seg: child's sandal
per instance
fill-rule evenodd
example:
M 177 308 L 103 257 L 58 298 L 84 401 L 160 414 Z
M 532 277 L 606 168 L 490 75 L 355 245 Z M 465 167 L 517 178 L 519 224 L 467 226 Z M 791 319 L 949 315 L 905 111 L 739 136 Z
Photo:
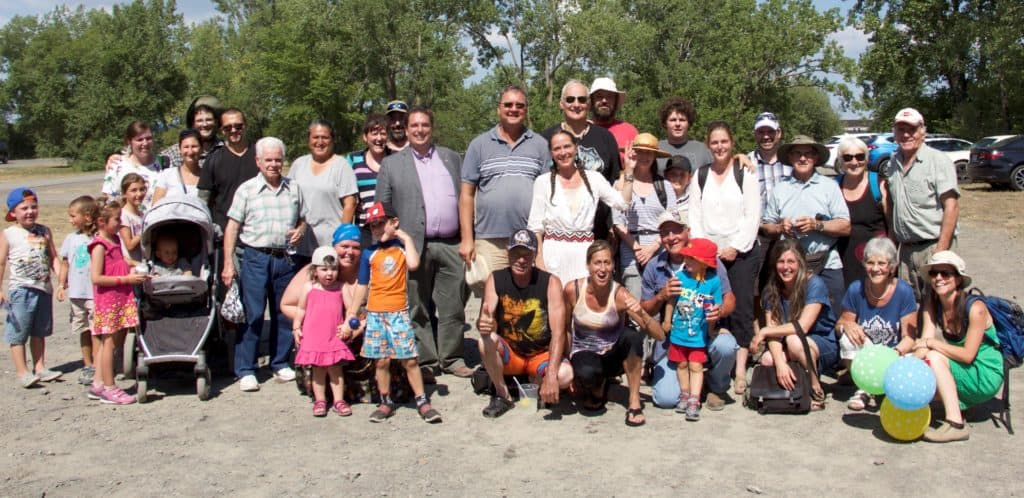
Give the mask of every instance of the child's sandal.
M 318 417 L 322 417 L 326 416 L 328 412 L 327 405 L 326 401 L 320 400 L 316 400 L 313 404 L 313 416 Z
M 349 404 L 342 400 L 339 400 L 334 403 L 332 408 L 335 413 L 340 416 L 344 417 L 351 416 L 353 412 Z

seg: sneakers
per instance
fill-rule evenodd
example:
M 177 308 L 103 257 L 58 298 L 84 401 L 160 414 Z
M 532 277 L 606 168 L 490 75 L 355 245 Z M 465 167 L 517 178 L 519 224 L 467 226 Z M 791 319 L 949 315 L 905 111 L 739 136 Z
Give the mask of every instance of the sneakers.
M 63 374 L 62 372 L 54 371 L 49 369 L 45 369 L 40 371 L 36 372 L 36 376 L 43 382 L 51 382 L 56 380 L 60 378 Z
M 515 406 L 513 402 L 499 396 L 492 396 L 487 407 L 482 410 L 483 416 L 489 418 L 497 418 L 512 409 Z
M 87 390 L 87 395 L 88 399 L 93 400 L 101 400 L 104 391 L 104 387 L 102 385 L 93 383 Z
M 295 371 L 289 367 L 285 367 L 275 371 L 274 376 L 276 381 L 280 383 L 285 383 L 290 382 L 295 380 L 296 376 Z
M 395 410 L 395 406 L 388 404 L 380 404 L 374 412 L 370 416 L 370 421 L 374 423 L 380 423 L 385 421 L 393 415 Z
M 260 387 L 259 383 L 255 375 L 250 374 L 242 377 L 239 382 L 239 386 L 241 391 L 246 392 L 252 392 L 259 391 Z
M 687 400 L 685 411 L 685 419 L 688 421 L 699 421 L 700 417 L 700 405 L 699 401 L 696 397 L 692 397 Z
M 136 397 L 128 394 L 118 387 L 110 388 L 104 389 L 101 394 L 101 403 L 108 404 L 126 405 L 136 403 Z
M 938 428 L 930 428 L 923 434 L 923 440 L 936 443 L 942 443 L 958 441 L 965 441 L 969 439 L 970 432 L 965 423 L 955 424 L 960 427 L 955 427 L 953 423 L 943 419 Z
M 17 379 L 19 385 L 24 388 L 29 388 L 33 386 L 39 382 L 40 378 L 34 374 L 30 372 L 26 372 Z
M 690 393 L 686 392 L 681 392 L 679 396 L 679 400 L 675 408 L 675 413 L 685 413 L 687 404 L 690 397 Z
M 83 367 L 77 382 L 82 385 L 87 385 L 87 386 L 92 384 L 95 373 L 94 367 Z
M 713 392 L 708 392 L 705 403 L 708 409 L 714 411 L 722 411 L 726 403 L 722 396 Z
M 421 419 L 430 424 L 442 423 L 442 418 L 439 412 L 432 408 L 429 402 L 417 407 L 417 411 L 421 418 Z
M 314 417 L 325 417 L 328 412 L 327 403 L 323 400 L 316 400 L 313 404 L 312 411 Z

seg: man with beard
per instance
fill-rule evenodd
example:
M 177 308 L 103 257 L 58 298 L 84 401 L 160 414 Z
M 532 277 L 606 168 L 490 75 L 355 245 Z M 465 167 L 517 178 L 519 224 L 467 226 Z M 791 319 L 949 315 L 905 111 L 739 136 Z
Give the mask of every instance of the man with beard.
M 559 105 L 562 110 L 564 121 L 543 131 L 541 135 L 549 141 L 554 133 L 561 129 L 571 134 L 577 146 L 577 159 L 585 169 L 600 172 L 611 185 L 618 179 L 621 166 L 616 139 L 608 130 L 598 126 L 594 126 L 587 121 L 589 89 L 580 81 L 574 79 L 569 81 L 563 86 Z M 597 209 L 594 226 L 594 236 L 599 239 L 607 239 L 610 228 L 610 210 L 607 205 L 600 203 Z
M 611 78 L 602 77 L 595 79 L 590 88 L 590 106 L 594 124 L 605 128 L 615 137 L 617 144 L 620 149 L 627 147 L 638 133 L 637 128 L 628 122 L 616 119 L 616 114 L 621 108 L 625 101 L 626 93 L 618 90 L 616 84 Z
M 388 139 L 387 146 L 390 153 L 398 152 L 408 146 L 408 138 L 406 132 L 407 121 L 409 106 L 403 101 L 399 100 L 395 100 L 388 103 L 386 107 L 386 114 L 389 120 L 388 129 Z
M 757 148 L 749 154 L 749 158 L 755 164 L 758 176 L 763 213 L 766 206 L 767 200 L 775 186 L 785 178 L 792 176 L 792 166 L 785 164 L 777 153 L 782 142 L 783 131 L 775 114 L 770 112 L 762 112 L 755 118 L 754 135 Z
M 420 257 L 420 266 L 409 272 L 408 297 L 410 316 L 417 340 L 418 364 L 432 371 L 439 367 L 444 371 L 459 377 L 469 377 L 473 371 L 465 365 L 463 350 L 463 335 L 465 292 L 464 267 L 458 251 L 460 240 L 458 196 L 461 179 L 460 173 L 462 160 L 456 152 L 434 143 L 432 134 L 433 116 L 429 110 L 415 106 L 407 115 L 408 147 L 385 158 L 380 169 L 377 186 L 377 200 L 383 204 L 392 206 L 405 231 L 415 244 Z M 436 337 L 431 322 L 431 301 L 437 313 Z
M 567 389 L 572 381 L 572 369 L 568 361 L 563 361 L 566 329 L 566 314 L 561 282 L 558 277 L 534 267 L 537 251 L 537 237 L 531 230 L 521 229 L 510 237 L 507 250 L 510 266 L 492 273 L 487 279 L 477 328 L 480 332 L 479 347 L 485 371 L 494 388 L 494 395 L 483 412 L 484 417 L 497 418 L 514 407 L 504 375 L 529 375 L 531 382 L 540 384 L 540 397 L 545 403 L 558 404 L 560 389 Z M 478 374 L 474 374 L 474 388 L 478 385 Z

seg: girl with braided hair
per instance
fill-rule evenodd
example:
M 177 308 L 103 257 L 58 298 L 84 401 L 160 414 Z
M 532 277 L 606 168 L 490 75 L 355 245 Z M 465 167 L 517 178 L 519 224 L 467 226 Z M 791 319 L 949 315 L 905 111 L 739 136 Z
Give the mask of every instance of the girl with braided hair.
M 537 266 L 557 276 L 564 282 L 585 277 L 588 273 L 586 265 L 586 250 L 595 239 L 593 231 L 596 211 L 599 202 L 621 211 L 628 208 L 628 200 L 624 200 L 622 192 L 615 190 L 599 172 L 586 170 L 577 158 L 577 148 L 572 135 L 560 129 L 551 138 L 549 142 L 553 163 L 549 173 L 540 175 L 535 181 L 533 199 L 527 228 L 538 235 L 538 245 Z

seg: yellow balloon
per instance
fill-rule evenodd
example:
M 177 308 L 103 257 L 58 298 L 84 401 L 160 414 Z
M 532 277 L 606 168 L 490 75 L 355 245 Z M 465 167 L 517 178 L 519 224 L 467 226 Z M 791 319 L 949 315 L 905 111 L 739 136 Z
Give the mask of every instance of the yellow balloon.
M 927 405 L 919 409 L 910 411 L 902 410 L 893 405 L 887 397 L 883 402 L 880 409 L 880 417 L 882 426 L 888 435 L 899 441 L 910 441 L 915 440 L 922 436 L 929 426 L 931 413 L 930 406 Z

